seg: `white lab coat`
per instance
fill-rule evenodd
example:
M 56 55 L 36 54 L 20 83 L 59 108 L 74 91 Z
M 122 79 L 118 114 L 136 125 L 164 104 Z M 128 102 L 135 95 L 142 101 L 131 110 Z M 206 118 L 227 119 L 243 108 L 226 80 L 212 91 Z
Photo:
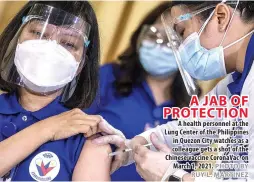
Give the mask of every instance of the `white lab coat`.
M 249 124 L 248 128 L 246 128 L 249 132 L 249 137 L 247 136 L 249 139 L 249 153 L 248 151 L 249 161 L 248 168 L 249 178 L 254 181 L 254 157 L 253 153 L 254 141 L 253 142 L 254 129 L 253 125 L 254 119 L 254 67 L 253 65 L 244 83 L 242 90 L 241 95 L 248 95 L 249 97 L 249 101 L 247 105 L 249 108 L 249 116 L 247 120 L 243 120 L 248 122 Z M 172 141 L 172 135 L 165 135 L 165 129 L 168 130 L 177 130 L 180 128 L 176 125 L 178 125 L 178 121 L 174 121 L 170 122 L 166 123 L 168 124 L 161 125 L 151 130 L 149 130 L 139 135 L 144 137 L 149 143 L 150 141 L 150 136 L 151 132 L 155 132 L 162 142 L 166 144 L 171 148 L 175 146 L 173 144 Z M 229 99 L 231 94 L 226 86 L 233 81 L 232 79 L 232 75 L 228 74 L 224 79 L 219 82 L 213 90 L 208 93 L 208 95 L 227 95 Z M 184 146 L 191 147 L 195 147 L 201 145 L 203 146 L 208 144 L 198 144 L 194 143 L 196 144 L 183 144 Z M 193 127 L 192 130 L 198 130 L 202 129 L 203 131 L 203 128 L 197 127 Z M 196 138 L 204 137 L 202 136 L 193 136 L 192 134 L 191 138 L 198 137 Z M 186 127 L 186 130 L 190 130 L 191 127 Z M 198 119 L 201 121 L 206 121 L 203 119 Z M 187 137 L 189 136 L 183 136 L 185 137 L 183 138 Z M 218 136 L 213 136 L 216 137 L 220 137 Z M 201 102 L 202 104 L 202 99 Z M 245 162 L 240 162 L 243 163 Z

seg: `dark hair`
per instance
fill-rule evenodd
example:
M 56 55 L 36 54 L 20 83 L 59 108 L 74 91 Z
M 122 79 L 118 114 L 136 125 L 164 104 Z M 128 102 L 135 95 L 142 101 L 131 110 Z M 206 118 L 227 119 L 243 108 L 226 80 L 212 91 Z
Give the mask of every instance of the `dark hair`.
M 91 28 L 89 38 L 90 43 L 88 48 L 86 52 L 86 58 L 85 65 L 82 69 L 77 78 L 77 84 L 73 94 L 64 104 L 67 108 L 84 108 L 89 107 L 95 98 L 98 86 L 98 79 L 99 57 L 100 47 L 98 25 L 96 16 L 94 11 L 91 5 L 86 1 L 30 1 L 23 7 L 11 21 L 0 36 L 0 65 L 1 65 L 5 53 L 11 40 L 12 40 L 22 23 L 22 18 L 27 15 L 32 6 L 38 3 L 47 5 L 55 7 L 63 10 L 69 13 L 82 18 L 84 20 L 91 25 Z M 12 92 L 17 91 L 18 86 L 14 84 L 7 82 L 0 77 L 0 87 L 3 91 Z
M 147 15 L 133 34 L 131 38 L 129 47 L 118 57 L 120 64 L 120 73 L 117 77 L 114 83 L 117 93 L 124 96 L 128 96 L 132 92 L 132 88 L 137 84 L 140 84 L 144 79 L 147 74 L 140 63 L 138 54 L 137 49 L 137 43 L 139 35 L 144 25 L 153 25 L 156 21 L 165 10 L 171 7 L 171 3 L 166 2 L 161 4 L 153 10 Z M 186 89 L 183 82 L 180 72 L 178 71 L 173 82 L 171 86 L 170 93 L 177 107 L 189 106 L 190 97 L 187 93 Z
M 243 21 L 247 23 L 252 22 L 254 21 L 254 1 L 242 1 L 240 0 L 237 8 L 240 12 L 241 17 Z M 192 10 L 198 10 L 198 9 L 213 5 L 220 3 L 220 1 L 183 1 L 179 0 L 181 1 L 174 1 L 172 2 L 172 6 L 179 5 L 185 5 Z M 201 13 L 200 14 L 203 19 L 207 19 L 213 10 L 213 8 L 210 9 Z M 226 1 L 226 5 L 227 4 L 233 8 L 235 8 L 237 1 L 237 0 L 234 1 L 230 0 L 231 1 Z

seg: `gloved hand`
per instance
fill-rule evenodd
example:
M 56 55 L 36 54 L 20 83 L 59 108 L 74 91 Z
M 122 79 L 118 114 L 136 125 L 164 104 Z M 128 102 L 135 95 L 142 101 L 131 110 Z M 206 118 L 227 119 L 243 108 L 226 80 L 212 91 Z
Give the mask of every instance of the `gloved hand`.
M 177 170 L 173 168 L 173 164 L 177 161 L 167 160 L 165 158 L 166 154 L 170 154 L 172 152 L 171 151 L 166 144 L 160 142 L 156 134 L 152 133 L 150 137 L 153 145 L 157 150 L 157 152 L 152 151 L 141 145 L 135 147 L 134 152 L 134 159 L 136 163 L 136 169 L 137 171 L 144 180 L 149 181 L 164 181 L 168 176 L 172 174 Z
M 127 140 L 124 135 L 120 130 L 118 130 L 112 126 L 105 120 L 103 119 L 99 124 L 99 129 L 104 136 L 102 136 L 93 140 L 93 143 L 100 145 L 112 144 L 116 146 L 117 148 L 116 152 L 121 151 L 127 148 L 132 148 L 132 149 L 137 145 L 142 145 L 147 144 L 147 142 L 144 137 L 138 136 L 136 137 L 131 140 Z M 118 169 L 122 166 L 130 164 L 133 162 L 133 157 L 132 152 L 124 152 L 126 153 L 122 153 L 115 156 L 111 166 L 111 173 L 115 172 Z
M 98 131 L 104 136 L 95 139 L 95 140 L 92 141 L 98 145 L 113 144 L 119 147 L 120 146 L 124 145 L 125 140 L 126 138 L 123 133 L 119 130 L 115 128 L 111 125 L 102 117 L 101 116 L 102 120 L 98 125 Z

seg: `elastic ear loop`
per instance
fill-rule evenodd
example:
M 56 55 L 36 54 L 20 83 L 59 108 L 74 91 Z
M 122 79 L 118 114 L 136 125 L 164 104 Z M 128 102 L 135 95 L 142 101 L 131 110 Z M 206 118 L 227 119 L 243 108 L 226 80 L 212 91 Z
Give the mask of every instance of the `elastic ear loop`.
M 239 39 L 231 43 L 223 48 L 224 49 L 226 49 L 239 42 L 254 32 L 254 30 L 250 31 L 250 32 Z M 239 1 L 239 0 L 237 2 L 237 4 L 235 9 L 235 11 L 238 5 Z
M 239 42 L 247 37 L 254 32 L 254 30 L 251 31 L 239 39 L 231 43 L 223 48 L 224 49 L 226 49 Z M 239 0 L 238 0 L 233 14 L 232 16 L 233 17 L 239 3 Z M 223 41 L 225 39 L 221 40 Z M 232 20 L 233 18 L 230 19 Z M 222 45 L 222 41 L 221 43 Z M 227 29 L 228 31 L 228 28 Z
M 254 30 L 250 31 L 250 32 L 239 39 L 237 41 L 233 42 L 230 44 L 224 47 L 223 49 L 226 49 L 235 44 L 239 42 L 254 32 Z
M 220 46 L 222 46 L 222 42 L 223 43 L 225 38 L 230 26 L 231 26 L 232 21 L 238 6 L 239 2 L 239 0 L 237 0 L 237 3 L 231 18 L 228 26 L 225 32 L 222 40 L 221 41 Z M 230 46 L 232 44 L 233 45 L 231 42 Z M 227 46 L 226 46 L 227 48 L 229 47 Z M 233 43 L 235 43 L 234 41 Z

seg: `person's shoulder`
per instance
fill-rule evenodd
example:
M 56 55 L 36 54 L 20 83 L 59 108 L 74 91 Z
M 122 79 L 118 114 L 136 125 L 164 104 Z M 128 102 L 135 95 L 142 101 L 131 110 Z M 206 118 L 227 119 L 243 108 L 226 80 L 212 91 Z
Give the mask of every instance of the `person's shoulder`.
M 0 107 L 8 107 L 8 105 L 12 105 L 12 103 L 16 98 L 16 93 L 5 93 L 1 92 L 0 95 Z
M 105 63 L 107 64 L 103 64 L 100 68 L 101 73 L 102 72 L 107 71 L 113 71 L 117 69 L 120 69 L 120 65 L 116 63 Z
M 100 69 L 100 80 L 106 80 L 104 79 L 110 80 L 111 80 L 111 81 L 116 79 L 117 74 L 120 70 L 120 66 L 118 64 L 114 63 L 108 63 L 103 65 L 102 65 Z
M 6 99 L 11 98 L 9 97 L 13 95 L 13 93 L 11 94 L 12 93 L 2 92 L 0 89 L 0 98 L 2 99 Z
M 120 67 L 119 65 L 114 63 L 109 63 L 111 64 L 106 64 L 102 66 L 101 65 L 100 72 L 100 81 L 99 79 L 100 85 L 100 93 L 101 95 L 105 95 L 105 93 L 108 93 L 113 92 L 114 88 L 113 89 L 113 84 L 117 78 L 117 74 L 118 75 L 120 71 Z
M 96 113 L 100 110 L 103 105 L 111 101 L 114 96 L 115 91 L 114 82 L 116 81 L 117 75 L 118 74 L 120 70 L 120 66 L 117 64 L 111 63 L 109 64 L 105 64 L 100 68 L 99 83 L 98 93 L 94 101 L 90 107 L 86 109 L 85 110 L 86 113 L 92 114 Z

